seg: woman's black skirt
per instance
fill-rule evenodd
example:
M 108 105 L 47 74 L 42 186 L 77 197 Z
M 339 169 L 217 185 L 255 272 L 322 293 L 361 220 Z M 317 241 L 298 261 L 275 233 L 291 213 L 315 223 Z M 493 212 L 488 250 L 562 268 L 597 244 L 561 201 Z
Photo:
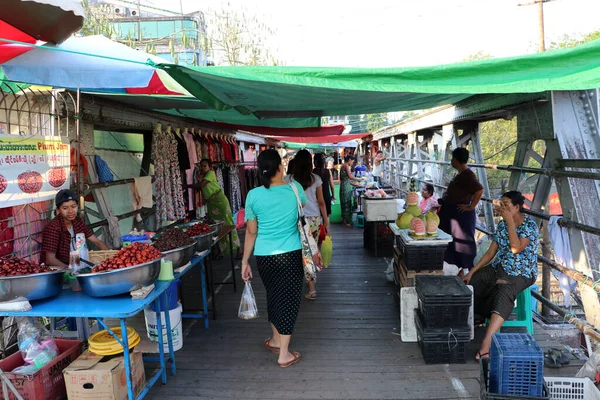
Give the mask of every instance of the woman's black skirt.
M 302 295 L 304 276 L 302 257 L 302 250 L 298 250 L 290 252 L 269 256 L 256 256 L 259 274 L 266 289 L 267 299 L 268 319 L 275 327 L 281 335 L 291 335 L 293 331 L 298 313 Z

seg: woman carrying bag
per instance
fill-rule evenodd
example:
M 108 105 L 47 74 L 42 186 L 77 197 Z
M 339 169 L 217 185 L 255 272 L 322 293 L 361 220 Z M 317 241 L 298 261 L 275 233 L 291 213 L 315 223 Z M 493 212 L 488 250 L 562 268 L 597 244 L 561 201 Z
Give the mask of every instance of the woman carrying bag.
M 268 318 L 272 329 L 272 336 L 263 342 L 267 349 L 278 355 L 278 362 L 281 367 L 285 368 L 299 361 L 301 357 L 300 353 L 289 351 L 289 345 L 296 320 L 302 296 L 304 273 L 302 254 L 302 244 L 298 224 L 298 201 L 294 190 L 284 179 L 285 173 L 281 158 L 276 150 L 265 150 L 258 157 L 259 172 L 263 186 L 250 190 L 246 200 L 246 216 L 247 225 L 242 264 L 242 279 L 247 282 L 253 277 L 249 261 L 250 256 L 254 250 L 260 276 L 266 289 Z M 303 188 L 294 181 L 302 204 L 306 204 L 307 200 Z

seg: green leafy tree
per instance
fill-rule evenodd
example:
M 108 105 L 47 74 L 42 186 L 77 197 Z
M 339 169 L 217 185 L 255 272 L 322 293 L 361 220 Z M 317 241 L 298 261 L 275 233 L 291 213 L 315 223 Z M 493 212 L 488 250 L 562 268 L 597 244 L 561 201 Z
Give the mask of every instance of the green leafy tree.
M 92 6 L 89 4 L 89 0 L 83 0 L 82 3 L 86 15 L 83 26 L 79 32 L 84 36 L 101 35 L 110 38 L 117 34 L 113 26 L 109 21 L 109 17 L 111 14 L 110 6 L 106 4 L 101 4 Z
M 387 126 L 387 120 L 388 122 L 387 113 L 378 113 L 376 114 L 366 114 L 367 125 L 366 127 L 368 132 L 374 132 L 386 126 Z
M 469 55 L 460 61 L 463 62 L 467 62 L 481 60 L 490 59 L 494 57 L 489 53 L 480 50 L 480 51 L 477 52 Z
M 591 41 L 600 39 L 600 29 L 586 34 L 580 35 L 573 35 L 565 34 L 556 40 L 552 41 L 548 47 L 548 49 L 558 49 L 574 47 Z
M 256 17 L 247 15 L 244 11 L 230 8 L 224 8 L 220 11 L 206 13 L 209 17 L 208 24 L 208 33 L 205 43 L 205 49 L 214 56 L 216 63 L 220 65 L 277 65 L 282 64 L 264 44 L 267 40 L 275 34 L 274 30 Z

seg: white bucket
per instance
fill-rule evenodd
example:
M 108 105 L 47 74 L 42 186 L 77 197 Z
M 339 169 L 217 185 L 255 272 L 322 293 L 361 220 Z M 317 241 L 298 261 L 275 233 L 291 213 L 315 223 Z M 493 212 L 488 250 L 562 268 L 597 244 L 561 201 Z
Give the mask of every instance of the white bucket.
M 169 311 L 171 329 L 173 341 L 173 350 L 176 351 L 182 348 L 183 344 L 183 339 L 182 320 L 181 316 L 182 312 L 182 307 L 179 302 L 176 308 Z M 144 311 L 147 333 L 148 338 L 152 341 L 158 342 L 157 324 L 156 317 L 156 312 L 148 308 L 147 307 Z M 163 347 L 165 352 L 169 351 L 167 339 L 167 334 L 165 318 L 165 313 L 161 311 L 161 320 L 163 340 Z

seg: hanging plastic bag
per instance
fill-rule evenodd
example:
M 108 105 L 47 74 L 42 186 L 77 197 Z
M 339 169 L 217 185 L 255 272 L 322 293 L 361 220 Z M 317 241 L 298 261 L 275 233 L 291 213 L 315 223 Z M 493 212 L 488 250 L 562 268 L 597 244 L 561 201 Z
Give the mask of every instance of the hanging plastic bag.
M 242 295 L 241 301 L 238 313 L 238 317 L 242 319 L 253 319 L 258 317 L 258 311 L 254 294 L 250 282 L 246 282 Z
M 332 243 L 331 236 L 327 235 L 324 240 L 321 247 L 321 255 L 324 267 L 326 268 L 330 265 L 332 258 Z
M 237 217 L 235 222 L 236 224 L 236 228 L 238 229 L 242 229 L 245 225 L 246 224 L 245 217 L 245 209 L 240 209 L 237 214 Z
M 17 322 L 19 331 L 17 337 L 19 349 L 21 352 L 25 365 L 19 367 L 12 371 L 13 373 L 30 374 L 38 370 L 58 356 L 59 351 L 57 346 L 47 330 L 33 319 L 25 317 L 26 318 L 19 318 Z

